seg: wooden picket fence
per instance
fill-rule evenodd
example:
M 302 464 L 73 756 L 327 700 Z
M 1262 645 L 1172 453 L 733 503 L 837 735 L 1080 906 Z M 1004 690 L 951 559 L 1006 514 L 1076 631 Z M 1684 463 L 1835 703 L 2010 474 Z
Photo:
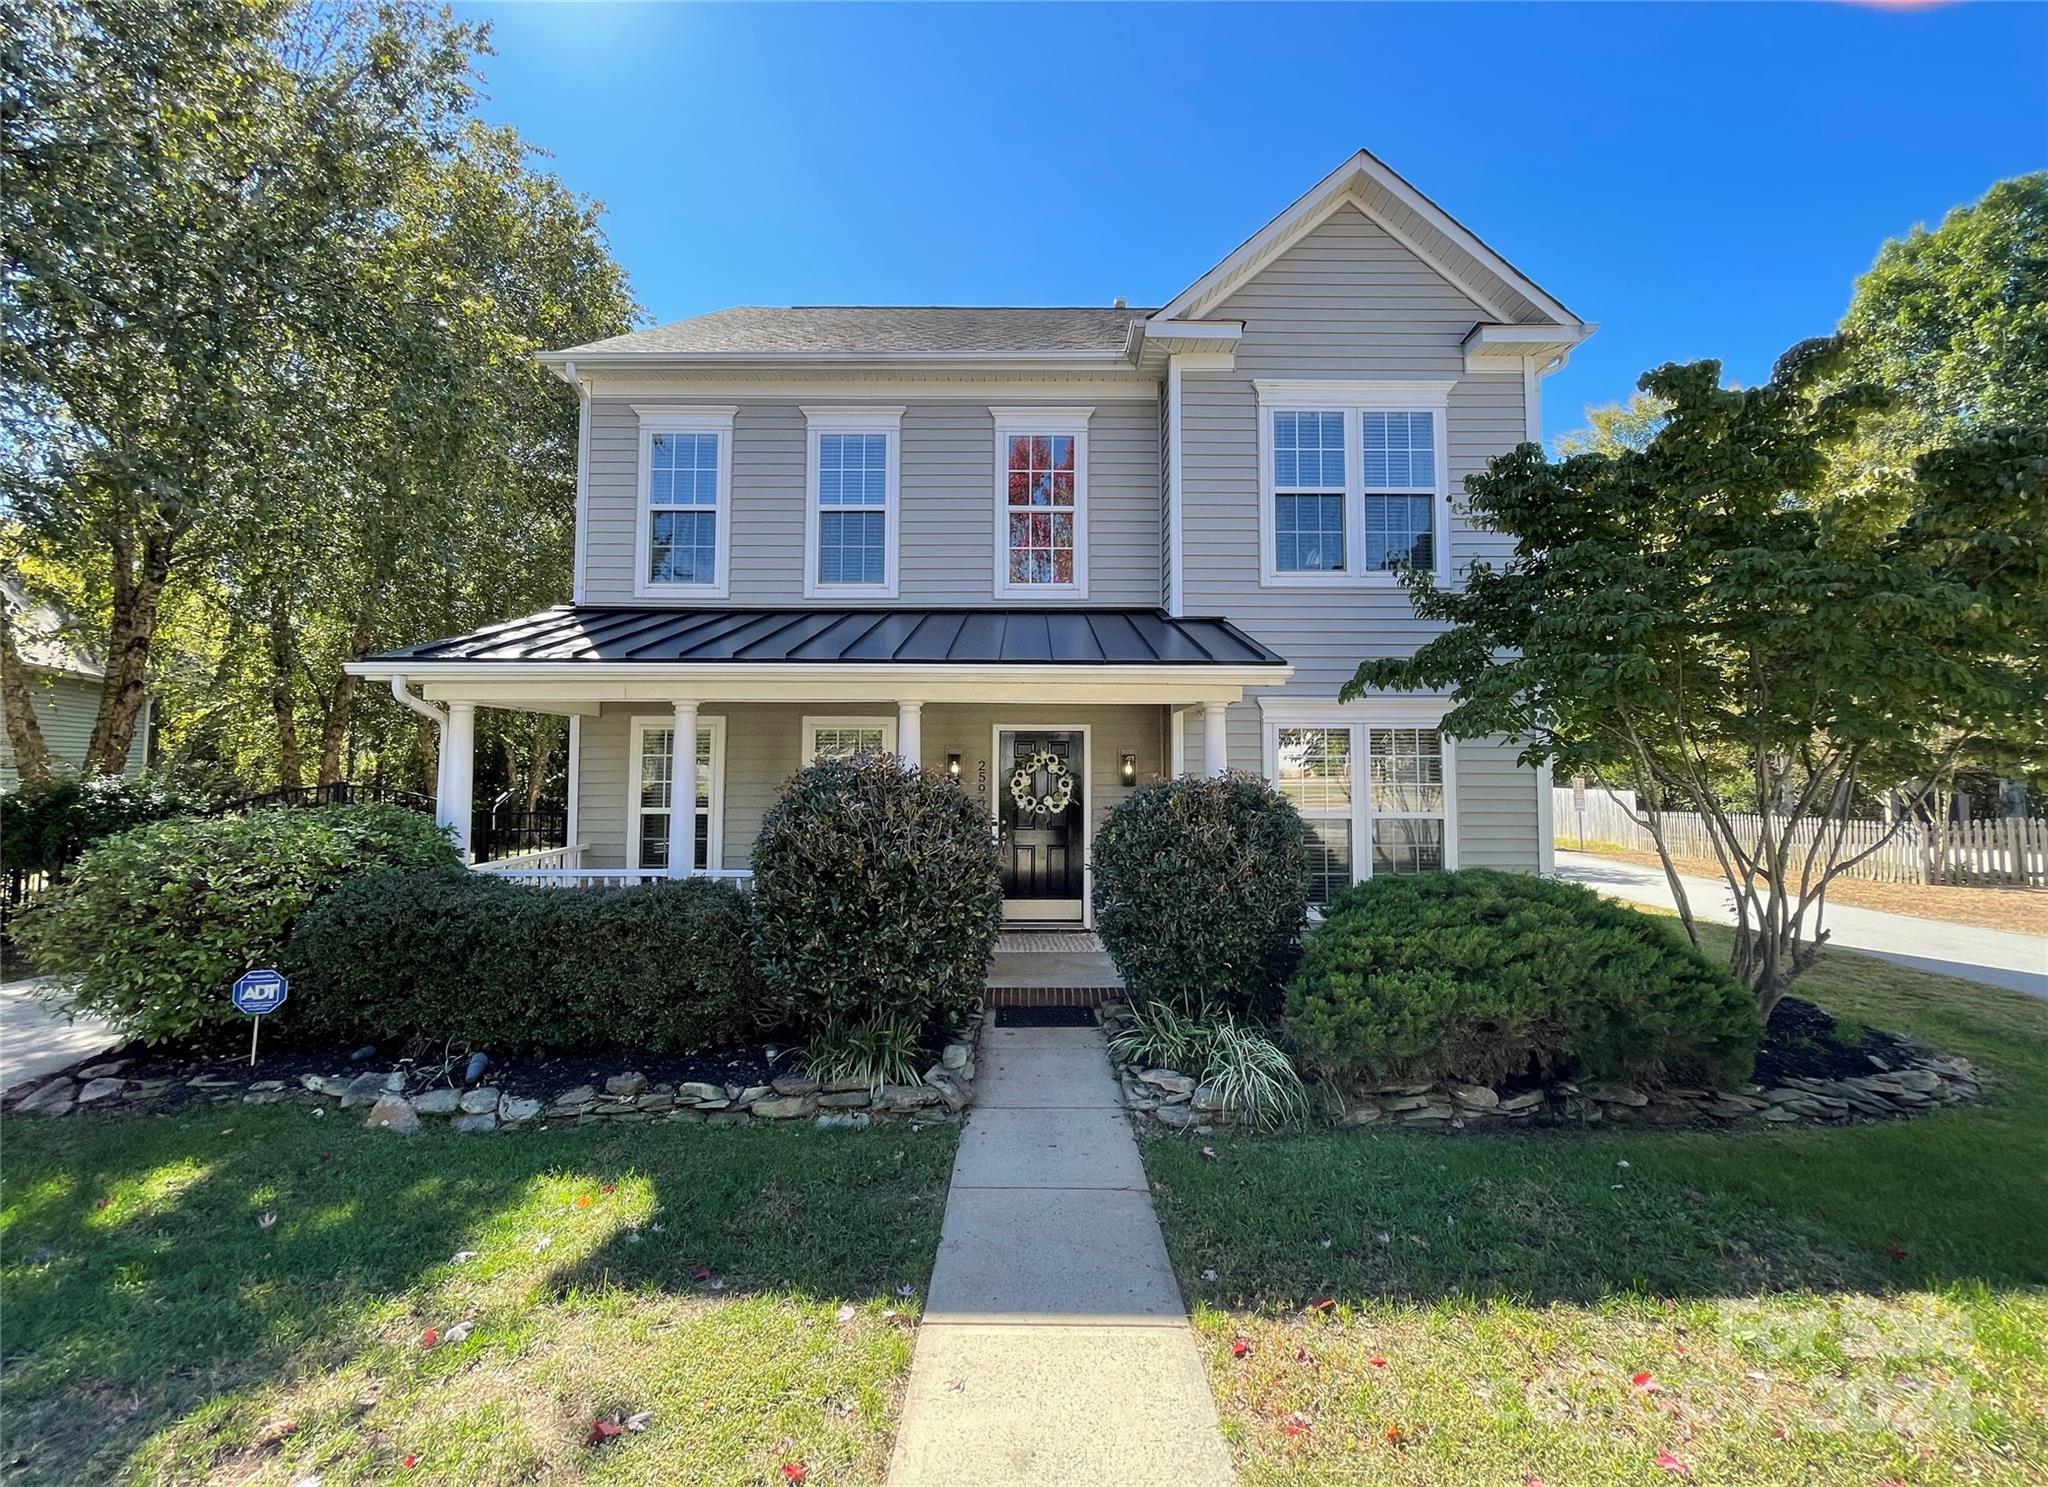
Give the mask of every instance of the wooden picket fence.
M 1802 857 L 1817 828 L 1840 834 L 1839 858 L 1870 852 L 1846 871 L 1846 876 L 1881 882 L 1954 885 L 2048 886 L 2048 819 L 2002 818 L 1945 824 L 1910 823 L 1895 829 L 1879 820 L 1852 820 L 1836 825 L 1804 824 L 1792 839 Z M 1585 790 L 1582 810 L 1569 787 L 1554 788 L 1554 821 L 1556 844 L 1567 849 L 1606 845 L 1641 851 L 1656 851 L 1656 843 L 1632 815 L 1633 792 L 1621 792 L 1627 805 L 1595 787 Z M 1713 861 L 1715 853 L 1704 818 L 1695 813 L 1665 812 L 1661 822 L 1666 846 L 1675 857 Z M 1741 840 L 1756 841 L 1762 821 L 1751 813 L 1729 818 Z

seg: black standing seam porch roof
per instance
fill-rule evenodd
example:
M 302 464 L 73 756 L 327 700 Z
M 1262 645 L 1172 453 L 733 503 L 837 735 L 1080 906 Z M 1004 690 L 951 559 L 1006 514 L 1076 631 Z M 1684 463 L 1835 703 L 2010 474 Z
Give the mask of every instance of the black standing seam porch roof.
M 1220 618 L 1173 617 L 1156 608 L 686 608 L 571 605 L 367 658 L 369 663 L 462 663 L 805 664 L 1285 667 L 1286 660 Z

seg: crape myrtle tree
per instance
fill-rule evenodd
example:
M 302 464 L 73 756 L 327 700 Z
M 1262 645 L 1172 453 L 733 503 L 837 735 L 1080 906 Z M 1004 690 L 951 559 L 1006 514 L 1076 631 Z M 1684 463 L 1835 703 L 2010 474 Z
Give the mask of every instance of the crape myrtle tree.
M 1445 730 L 1462 738 L 1504 733 L 1526 744 L 1521 758 L 1634 785 L 1688 935 L 1699 933 L 1660 825 L 1664 808 L 1701 815 L 1738 913 L 1731 967 L 1766 1016 L 1820 952 L 1827 887 L 1861 857 L 1840 830 L 1860 792 L 1912 782 L 1925 791 L 1963 765 L 2048 750 L 2048 430 L 1986 429 L 1963 444 L 1919 455 L 1909 474 L 1905 512 L 1880 519 L 1829 483 L 1831 457 L 1886 400 L 1867 384 L 1841 381 L 1842 342 L 1824 339 L 1793 348 L 1762 387 L 1724 388 L 1716 361 L 1662 367 L 1638 383 L 1663 409 L 1662 423 L 1644 444 L 1552 459 L 1527 442 L 1466 481 L 1470 520 L 1514 540 L 1505 562 L 1473 564 L 1459 588 L 1440 587 L 1422 570 L 1405 576 L 1419 615 L 1448 627 L 1410 658 L 1366 661 L 1345 689 L 1347 699 L 1378 689 L 1451 691 Z

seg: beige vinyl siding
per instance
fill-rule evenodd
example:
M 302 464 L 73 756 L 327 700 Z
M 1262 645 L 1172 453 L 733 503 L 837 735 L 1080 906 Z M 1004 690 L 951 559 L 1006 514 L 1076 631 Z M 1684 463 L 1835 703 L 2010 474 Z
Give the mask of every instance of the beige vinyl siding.
M 1098 827 L 1113 807 L 1131 793 L 1119 780 L 1121 753 L 1136 753 L 1140 783 L 1165 773 L 1163 710 L 1152 706 L 1058 708 L 931 703 L 923 712 L 923 762 L 928 769 L 943 770 L 950 752 L 962 755 L 962 786 L 986 807 L 994 787 L 995 759 L 990 755 L 994 727 L 1053 729 L 1085 724 L 1091 728 L 1091 774 L 1087 794 L 1091 818 Z M 819 702 L 812 704 L 734 704 L 704 707 L 701 718 L 725 718 L 723 867 L 748 867 L 761 821 L 803 759 L 803 719 L 807 716 L 870 717 L 895 722 L 895 708 L 872 704 Z M 666 720 L 673 715 L 664 707 L 607 704 L 600 715 L 583 719 L 580 752 L 579 839 L 587 846 L 586 867 L 623 867 L 627 860 L 628 804 L 635 777 L 631 748 L 632 719 L 636 714 Z
M 1253 694 L 1229 711 L 1228 734 L 1231 767 L 1257 771 L 1262 755 L 1258 694 L 1333 700 L 1363 658 L 1410 654 L 1433 633 L 1398 586 L 1262 586 L 1257 378 L 1356 380 L 1456 379 L 1448 404 L 1446 439 L 1453 518 L 1449 539 L 1454 574 L 1479 557 L 1502 557 L 1509 544 L 1459 521 L 1464 479 L 1526 437 L 1523 389 L 1519 374 L 1465 374 L 1460 340 L 1487 312 L 1360 212 L 1347 208 L 1332 216 L 1217 309 L 1213 318 L 1245 322 L 1233 371 L 1189 370 L 1183 380 L 1182 443 L 1184 600 L 1188 614 L 1222 614 L 1294 663 L 1295 675 L 1287 687 Z M 1535 867 L 1535 774 L 1509 766 L 1504 776 L 1489 744 L 1461 746 L 1460 831 L 1467 863 Z M 1199 713 L 1188 716 L 1189 768 L 1203 768 Z M 1470 799 L 1463 792 L 1467 753 L 1478 776 Z
M 29 677 L 33 705 L 43 740 L 54 764 L 76 771 L 84 764 L 100 702 L 101 686 L 97 681 L 31 670 Z M 146 703 L 143 715 L 139 718 L 124 773 L 133 776 L 141 773 L 146 765 L 151 713 Z M 0 727 L 0 794 L 16 789 L 19 783 L 13 752 L 4 731 Z
M 989 402 L 1026 407 L 1032 400 L 1003 395 L 986 400 L 926 400 L 905 404 L 900 446 L 900 595 L 902 604 L 993 604 L 996 568 L 996 447 Z M 807 420 L 797 401 L 738 400 L 732 444 L 731 604 L 804 604 Z M 1149 605 L 1160 603 L 1161 522 L 1158 407 L 1149 392 L 1143 399 L 1096 400 L 1088 428 L 1088 604 Z M 680 389 L 657 399 L 598 396 L 592 402 L 584 597 L 590 604 L 651 602 L 634 597 L 638 503 L 639 422 L 632 401 L 682 406 L 694 400 Z M 805 399 L 803 406 L 897 404 L 888 398 Z M 694 401 L 730 406 L 736 401 L 706 396 Z M 1003 603 L 1033 602 L 1013 591 Z

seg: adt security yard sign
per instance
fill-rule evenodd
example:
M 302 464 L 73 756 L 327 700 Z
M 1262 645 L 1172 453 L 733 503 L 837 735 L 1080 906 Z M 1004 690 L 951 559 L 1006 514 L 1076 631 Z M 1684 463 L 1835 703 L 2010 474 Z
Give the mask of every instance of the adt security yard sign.
M 264 968 L 247 972 L 235 981 L 231 990 L 231 999 L 236 1010 L 253 1017 L 250 1060 L 252 1066 L 256 1060 L 257 1040 L 262 1016 L 275 1010 L 284 1004 L 288 996 L 288 981 L 274 969 Z

